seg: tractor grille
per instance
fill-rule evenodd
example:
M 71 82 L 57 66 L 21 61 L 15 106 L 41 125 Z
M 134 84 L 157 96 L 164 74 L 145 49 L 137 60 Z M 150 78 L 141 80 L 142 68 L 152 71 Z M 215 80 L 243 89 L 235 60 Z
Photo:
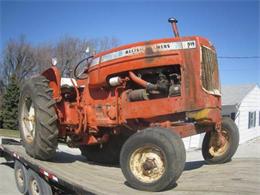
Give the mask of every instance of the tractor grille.
M 203 88 L 208 92 L 212 94 L 219 95 L 220 95 L 219 75 L 218 70 L 218 66 L 216 54 L 214 51 L 206 47 L 202 46 L 201 48 L 202 54 L 202 75 L 201 73 L 202 84 Z

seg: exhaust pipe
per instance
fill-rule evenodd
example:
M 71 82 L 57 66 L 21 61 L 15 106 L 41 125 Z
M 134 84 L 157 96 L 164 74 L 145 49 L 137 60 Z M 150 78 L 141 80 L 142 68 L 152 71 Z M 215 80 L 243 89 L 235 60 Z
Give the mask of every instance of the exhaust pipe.
M 171 22 L 173 32 L 175 36 L 175 37 L 179 37 L 179 33 L 177 25 L 178 22 L 177 19 L 173 18 L 169 18 L 168 21 L 170 24 Z

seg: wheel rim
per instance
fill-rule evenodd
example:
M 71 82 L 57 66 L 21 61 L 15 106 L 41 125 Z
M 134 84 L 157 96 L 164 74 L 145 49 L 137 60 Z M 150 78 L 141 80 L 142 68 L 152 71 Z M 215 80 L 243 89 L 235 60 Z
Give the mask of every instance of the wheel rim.
M 148 145 L 150 146 L 145 146 L 141 147 L 134 151 L 130 158 L 130 169 L 133 175 L 140 181 L 146 183 L 151 183 L 156 181 L 160 179 L 163 175 L 165 171 L 165 156 L 162 150 L 158 148 L 159 147 L 152 145 Z
M 219 137 L 217 133 L 212 133 L 210 138 L 209 147 L 209 153 L 214 157 L 222 156 L 222 155 L 226 153 L 230 145 L 230 138 L 227 130 L 223 129 L 221 131 L 224 143 L 222 145 L 220 142 Z
M 34 140 L 35 134 L 35 108 L 32 100 L 30 97 L 26 97 L 24 101 L 23 101 L 21 117 L 22 123 L 21 121 L 22 127 L 21 131 L 22 130 L 24 137 L 28 143 L 30 143 Z
M 22 189 L 24 186 L 24 179 L 23 174 L 21 169 L 18 169 L 16 172 L 16 176 L 18 184 Z
M 40 191 L 38 183 L 34 178 L 30 183 L 30 184 L 32 195 L 40 195 Z

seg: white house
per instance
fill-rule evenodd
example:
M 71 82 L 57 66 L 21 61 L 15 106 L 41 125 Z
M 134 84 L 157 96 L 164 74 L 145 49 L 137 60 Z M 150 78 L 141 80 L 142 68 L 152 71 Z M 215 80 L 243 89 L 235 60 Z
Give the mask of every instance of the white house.
M 240 143 L 242 143 L 258 136 L 260 136 L 260 90 L 259 86 L 255 84 L 247 85 L 227 86 L 223 87 L 222 92 L 223 95 L 222 100 L 222 116 L 230 116 L 234 120 L 237 125 L 239 129 L 240 135 Z
M 222 87 L 222 116 L 226 116 L 230 117 L 234 120 L 238 127 L 240 135 L 240 143 L 247 141 L 256 137 L 260 136 L 260 89 L 258 85 L 254 84 L 245 85 L 225 86 Z M 183 139 L 186 149 L 200 148 L 204 137 L 204 133 L 199 135 L 192 136 Z

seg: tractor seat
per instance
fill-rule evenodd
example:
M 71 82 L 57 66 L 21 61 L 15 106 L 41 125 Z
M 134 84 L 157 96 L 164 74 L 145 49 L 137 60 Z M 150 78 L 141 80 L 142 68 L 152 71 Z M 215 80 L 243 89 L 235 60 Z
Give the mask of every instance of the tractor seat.
M 74 83 L 77 88 L 78 86 L 76 80 L 73 78 L 61 78 L 61 87 L 74 87 L 74 85 L 73 84 Z M 73 82 L 72 84 L 72 81 L 70 80 L 73 80 Z

